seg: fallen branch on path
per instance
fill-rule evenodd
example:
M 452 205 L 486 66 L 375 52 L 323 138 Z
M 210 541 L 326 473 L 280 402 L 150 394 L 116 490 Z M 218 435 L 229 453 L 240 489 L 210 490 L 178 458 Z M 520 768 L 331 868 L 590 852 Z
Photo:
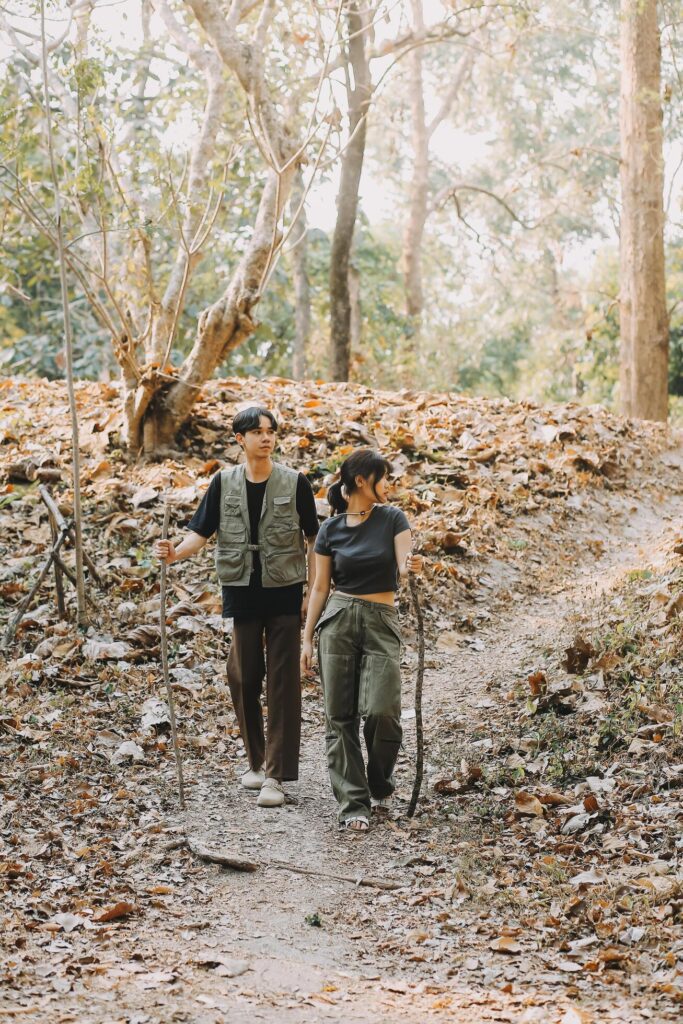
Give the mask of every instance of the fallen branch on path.
M 56 483 L 62 481 L 62 470 L 51 464 L 41 464 L 29 459 L 9 465 L 5 472 L 7 478 L 12 481 L 27 482 L 34 482 L 38 480 L 44 483 L 49 482 Z
M 267 863 L 263 866 L 290 871 L 295 873 L 341 881 L 345 881 L 355 885 L 365 886 L 388 890 L 402 889 L 404 883 L 393 879 L 385 879 L 368 876 L 339 874 L 315 869 L 305 868 L 285 862 L 272 861 Z
M 178 845 L 183 845 L 202 860 L 219 864 L 237 871 L 253 872 L 257 870 L 259 866 L 257 863 L 245 859 L 234 854 L 210 849 L 202 843 L 189 837 L 185 837 L 183 843 Z
M 284 861 L 266 861 L 261 864 L 246 859 L 232 852 L 211 849 L 196 839 L 185 836 L 173 841 L 168 849 L 186 848 L 202 860 L 218 864 L 238 871 L 253 872 L 262 867 L 288 871 L 299 874 L 347 882 L 355 885 L 372 887 L 387 890 L 400 889 L 404 885 L 399 880 L 378 878 L 370 876 L 338 874 L 317 869 L 307 868 Z

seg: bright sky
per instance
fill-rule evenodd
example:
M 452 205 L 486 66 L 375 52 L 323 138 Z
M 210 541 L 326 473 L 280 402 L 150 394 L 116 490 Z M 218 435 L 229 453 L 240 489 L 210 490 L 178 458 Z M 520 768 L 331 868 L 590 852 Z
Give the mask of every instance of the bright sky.
M 140 0 L 103 0 L 97 5 L 92 21 L 103 33 L 113 47 L 130 48 L 131 39 L 141 35 Z M 456 131 L 445 123 L 435 135 L 433 142 L 435 153 L 446 160 L 457 152 L 459 167 L 464 168 L 478 160 L 484 151 L 486 140 L 483 136 Z M 339 178 L 339 165 L 333 167 L 327 181 L 313 185 L 308 197 L 307 214 L 310 225 L 328 231 L 333 228 L 336 214 L 335 201 Z M 364 211 L 372 223 L 379 223 L 391 218 L 394 212 L 394 198 L 383 182 L 377 180 L 369 173 L 365 173 L 361 187 L 361 195 Z M 379 47 L 383 38 L 393 38 L 397 30 L 399 16 L 407 10 L 407 0 L 390 0 L 385 6 L 389 13 L 389 23 L 382 19 L 377 25 L 375 43 Z M 435 23 L 444 17 L 449 6 L 438 0 L 424 0 L 424 16 L 426 25 Z M 57 15 L 54 6 L 50 5 L 46 20 L 49 35 L 53 37 L 58 35 L 66 19 Z M 178 140 L 187 140 L 189 126 L 186 122 L 176 124 L 168 133 L 169 144 L 176 145 Z M 31 5 L 30 0 L 11 0 L 3 10 L 17 12 L 29 12 Z M 32 16 L 21 19 L 13 18 L 13 23 L 37 34 L 39 30 L 37 22 Z M 373 63 L 373 76 L 376 81 L 390 61 L 378 60 Z M 427 96 L 427 114 L 437 103 L 439 98 Z M 0 38 L 0 58 L 4 56 L 2 40 Z M 38 44 L 27 39 L 33 49 Z
M 113 46 L 128 49 L 132 38 L 139 37 L 141 32 L 139 0 L 100 0 L 93 15 L 94 21 Z M 459 172 L 467 172 L 468 167 L 475 165 L 485 153 L 488 138 L 481 133 L 458 130 L 445 122 L 436 133 L 432 142 L 434 154 L 447 162 L 457 157 Z M 328 231 L 333 227 L 336 213 L 335 201 L 340 169 L 335 166 L 328 181 L 316 183 L 309 193 L 307 211 L 310 225 Z M 395 197 L 385 183 L 366 171 L 361 184 L 361 195 L 364 212 L 372 223 L 380 223 L 395 218 Z M 380 45 L 383 38 L 393 38 L 397 30 L 400 16 L 407 11 L 407 0 L 388 0 L 386 7 L 389 13 L 388 21 L 382 20 L 377 23 L 375 45 Z M 30 15 L 33 0 L 10 0 L 2 9 L 5 13 L 23 11 L 29 16 L 14 23 L 35 34 L 39 31 L 36 19 Z M 424 16 L 427 25 L 438 22 L 452 6 L 440 0 L 424 0 Z M 679 145 L 670 149 L 667 155 L 667 195 L 672 175 L 681 162 L 683 151 Z M 48 33 L 53 36 L 58 34 L 64 18 L 58 16 L 55 6 L 50 4 L 47 17 Z M 188 123 L 178 123 L 168 133 L 169 143 L 175 146 L 178 140 L 186 141 L 188 134 Z M 573 256 L 568 254 L 571 261 L 580 264 L 596 246 L 592 241 Z M 674 188 L 671 213 L 680 218 L 679 188 Z M 426 95 L 428 119 L 437 106 L 440 97 Z M 386 61 L 378 60 L 373 63 L 373 76 L 376 81 L 386 66 Z M 0 35 L 0 60 L 8 56 L 9 50 Z M 25 37 L 25 41 L 33 50 L 38 45 L 35 41 Z

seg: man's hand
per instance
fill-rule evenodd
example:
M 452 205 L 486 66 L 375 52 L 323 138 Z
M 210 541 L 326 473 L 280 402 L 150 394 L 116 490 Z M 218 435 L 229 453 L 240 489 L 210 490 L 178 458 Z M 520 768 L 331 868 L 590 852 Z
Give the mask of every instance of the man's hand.
M 167 564 L 167 565 L 173 563 L 177 557 L 175 548 L 172 542 L 167 540 L 159 540 L 154 543 L 153 552 L 154 556 Z
M 313 668 L 313 644 L 309 641 L 304 641 L 302 645 L 300 663 L 300 669 L 302 677 L 310 679 L 315 677 L 315 672 Z

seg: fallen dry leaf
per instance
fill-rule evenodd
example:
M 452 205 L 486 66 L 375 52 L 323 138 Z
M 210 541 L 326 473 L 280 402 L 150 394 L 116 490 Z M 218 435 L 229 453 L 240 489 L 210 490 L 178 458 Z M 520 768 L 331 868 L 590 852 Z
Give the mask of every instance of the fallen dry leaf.
M 514 798 L 515 808 L 518 813 L 524 815 L 543 816 L 544 812 L 543 804 L 537 797 L 525 791 L 520 790 L 515 793 Z
M 113 906 L 100 911 L 92 917 L 98 923 L 103 923 L 127 916 L 135 912 L 136 908 L 133 904 L 126 902 L 119 902 Z
M 503 935 L 494 940 L 489 944 L 489 948 L 495 952 L 504 953 L 514 955 L 522 952 L 522 946 L 511 936 Z

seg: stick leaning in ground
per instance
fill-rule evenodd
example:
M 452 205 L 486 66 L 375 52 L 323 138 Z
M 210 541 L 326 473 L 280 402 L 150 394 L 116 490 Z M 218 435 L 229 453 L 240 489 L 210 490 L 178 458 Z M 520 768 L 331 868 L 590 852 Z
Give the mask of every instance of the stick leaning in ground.
M 185 810 L 184 785 L 182 763 L 177 734 L 174 703 L 168 668 L 168 649 L 166 629 L 166 599 L 167 565 L 165 559 L 161 559 L 160 591 L 160 625 L 162 670 L 168 701 L 172 741 L 176 763 L 179 801 L 181 809 Z M 166 501 L 162 530 L 162 540 L 167 540 L 170 517 L 170 506 Z
M 424 741 L 422 711 L 422 697 L 424 673 L 424 621 L 419 596 L 418 586 L 415 578 L 412 574 L 409 578 L 409 586 L 417 627 L 418 651 L 418 660 L 415 691 L 415 712 L 417 745 L 416 762 L 416 775 L 410 802 L 407 813 L 408 817 L 413 817 L 420 794 L 423 778 L 424 750 Z

